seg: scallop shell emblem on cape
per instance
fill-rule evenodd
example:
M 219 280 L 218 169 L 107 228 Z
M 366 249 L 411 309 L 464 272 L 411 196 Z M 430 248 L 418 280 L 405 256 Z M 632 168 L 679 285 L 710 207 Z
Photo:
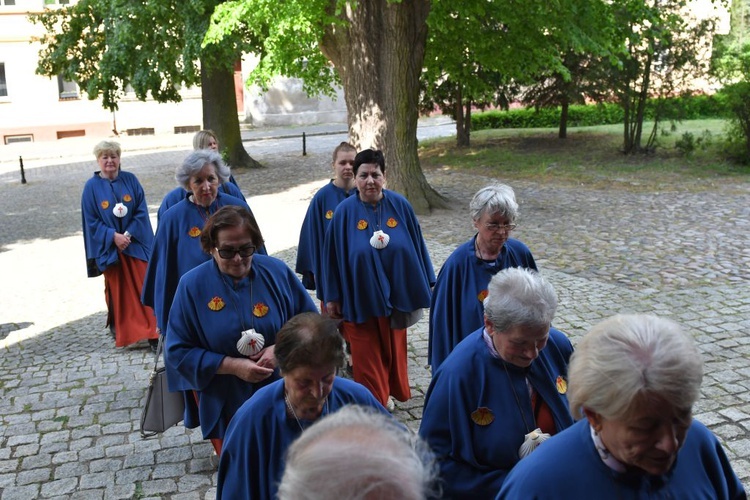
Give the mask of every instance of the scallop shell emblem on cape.
M 188 235 L 193 238 L 199 237 L 200 236 L 202 231 L 198 227 L 194 226 L 188 231 Z
M 327 210 L 325 214 L 325 218 L 329 220 L 332 219 L 333 215 L 333 210 Z
M 261 317 L 265 316 L 268 312 L 269 311 L 269 307 L 265 304 L 261 302 L 255 304 L 253 308 L 252 312 L 255 317 Z
M 208 304 L 208 308 L 213 311 L 218 311 L 222 310 L 225 306 L 225 303 L 221 297 L 215 296 L 210 300 Z
M 241 336 L 236 345 L 238 351 L 245 356 L 252 356 L 259 353 L 263 349 L 265 341 L 264 337 L 252 328 L 242 332 Z
M 383 230 L 379 230 L 374 232 L 370 239 L 371 246 L 377 249 L 382 249 L 384 248 L 389 244 L 390 236 L 382 231 Z
M 519 450 L 519 458 L 523 458 L 527 456 L 536 449 L 537 446 L 551 437 L 550 434 L 542 432 L 540 428 L 536 428 L 535 430 L 525 435 L 524 441 Z
M 556 387 L 559 393 L 562 394 L 566 394 L 567 392 L 567 382 L 562 376 L 558 376 L 556 379 Z
M 109 206 L 109 201 L 105 200 L 103 201 L 102 201 L 100 205 L 102 209 L 106 210 Z
M 391 228 L 393 228 L 397 226 L 398 225 L 398 221 L 397 221 L 392 217 L 387 220 L 386 225 Z
M 477 299 L 481 302 L 485 301 L 484 300 L 488 295 L 488 290 L 483 290 L 477 295 Z
M 113 213 L 116 217 L 121 218 L 125 217 L 128 213 L 128 209 L 127 206 L 120 202 L 119 202 L 114 206 L 113 211 Z
M 492 423 L 495 418 L 492 410 L 487 407 L 480 407 L 471 413 L 471 417 L 472 421 L 478 425 L 482 426 L 486 426 Z
M 132 197 L 128 194 L 125 194 L 123 197 L 123 201 L 125 202 L 129 202 L 132 201 Z
M 357 229 L 362 230 L 366 229 L 368 226 L 368 224 L 366 220 L 362 219 L 358 221 L 357 225 Z

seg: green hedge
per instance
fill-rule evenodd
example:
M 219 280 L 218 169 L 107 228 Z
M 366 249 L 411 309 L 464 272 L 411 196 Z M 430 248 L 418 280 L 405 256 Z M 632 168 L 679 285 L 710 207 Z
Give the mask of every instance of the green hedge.
M 729 117 L 730 113 L 725 94 L 718 93 L 710 96 L 702 95 L 648 101 L 646 113 L 647 119 L 652 119 L 657 106 L 661 107 L 662 120 L 685 120 Z M 472 114 L 472 130 L 507 128 L 558 128 L 560 118 L 560 108 L 542 108 L 538 110 L 532 108 L 513 109 L 506 111 L 496 110 Z M 606 103 L 590 105 L 570 105 L 568 116 L 568 127 L 618 124 L 623 122 L 623 110 L 619 104 Z

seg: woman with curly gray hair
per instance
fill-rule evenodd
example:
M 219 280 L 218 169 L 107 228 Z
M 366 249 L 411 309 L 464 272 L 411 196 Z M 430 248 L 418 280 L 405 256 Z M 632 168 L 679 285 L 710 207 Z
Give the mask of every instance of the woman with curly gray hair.
M 692 338 L 673 321 L 649 315 L 617 315 L 598 324 L 579 342 L 569 368 L 569 400 L 573 415 L 581 419 L 578 423 L 548 441 L 512 471 L 497 498 L 683 498 L 744 499 L 746 495 L 716 437 L 704 426 L 692 418 L 692 408 L 699 396 L 703 373 L 701 356 Z M 544 481 L 540 481 L 539 471 L 544 471 Z M 578 482 L 569 479 L 586 477 Z
M 178 179 L 179 185 L 174 189 L 164 196 L 157 212 L 157 221 L 159 221 L 166 210 L 178 203 L 191 193 L 190 187 L 185 187 L 184 183 Z M 194 135 L 193 142 L 193 149 L 197 151 L 202 150 L 211 151 L 220 154 L 219 149 L 218 140 L 214 132 L 210 130 L 201 130 Z M 227 165 L 223 165 L 222 169 L 225 175 L 221 180 L 218 189 L 225 194 L 246 201 L 245 197 L 231 173 Z
M 210 150 L 198 150 L 191 153 L 176 170 L 175 179 L 189 194 L 178 203 L 164 213 L 157 229 L 141 298 L 143 303 L 153 308 L 156 315 L 158 327 L 162 332 L 166 331 L 169 312 L 179 280 L 186 272 L 209 259 L 210 255 L 203 252 L 200 243 L 200 237 L 204 226 L 209 217 L 218 211 L 220 207 L 229 205 L 245 207 L 252 214 L 249 206 L 243 200 L 227 195 L 219 190 L 219 185 L 226 182 L 229 177 L 229 170 L 223 162 L 219 154 Z M 260 247 L 257 253 L 266 254 L 265 247 Z

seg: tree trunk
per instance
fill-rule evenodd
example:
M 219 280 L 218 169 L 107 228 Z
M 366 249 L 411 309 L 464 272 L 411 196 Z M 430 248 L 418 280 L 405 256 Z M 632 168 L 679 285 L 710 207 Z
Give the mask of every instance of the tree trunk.
M 344 88 L 350 139 L 357 149 L 375 148 L 384 150 L 388 187 L 405 195 L 417 213 L 427 213 L 431 208 L 446 207 L 445 199 L 428 184 L 420 166 L 417 150 L 417 132 L 419 83 L 424 56 L 429 0 L 403 0 L 397 3 L 386 0 L 359 0 L 354 7 L 348 2 L 342 14 L 349 23 L 345 26 L 330 26 L 321 43 L 321 50 L 335 66 Z
M 240 133 L 235 94 L 234 74 L 232 68 L 210 66 L 205 63 L 205 58 L 201 58 L 201 74 L 203 121 L 203 127 L 214 131 L 217 136 L 223 157 L 232 168 L 248 167 L 253 168 L 261 168 L 261 164 L 249 156 L 243 145 Z
M 567 128 L 569 105 L 569 98 L 565 95 L 562 100 L 561 113 L 560 117 L 558 139 L 566 139 L 567 135 Z

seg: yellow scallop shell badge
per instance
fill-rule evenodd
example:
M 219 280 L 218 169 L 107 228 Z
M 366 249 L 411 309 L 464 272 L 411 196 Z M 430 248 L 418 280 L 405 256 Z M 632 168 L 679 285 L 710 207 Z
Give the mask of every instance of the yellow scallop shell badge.
M 567 382 L 562 376 L 558 376 L 556 379 L 556 387 L 559 393 L 562 394 L 566 394 L 568 389 Z
M 397 226 L 398 224 L 398 222 L 392 217 L 387 220 L 386 225 L 391 228 L 393 228 Z
M 357 228 L 360 230 L 363 230 L 367 228 L 368 226 L 368 224 L 366 220 L 359 220 L 357 224 Z
M 327 210 L 325 214 L 325 218 L 329 220 L 332 219 L 333 215 L 333 210 Z
M 481 302 L 485 301 L 484 300 L 488 295 L 488 290 L 484 289 L 486 290 L 482 290 L 477 296 L 478 300 Z
M 102 201 L 100 205 L 102 209 L 106 209 L 105 210 L 110 206 L 109 201 L 105 200 L 103 201 Z
M 265 316 L 268 312 L 269 311 L 269 307 L 265 304 L 261 302 L 255 304 L 253 308 L 252 312 L 255 317 L 261 317 Z
M 202 233 L 201 229 L 195 226 L 194 226 L 188 231 L 188 235 L 193 238 L 199 237 Z
M 486 426 L 492 423 L 495 418 L 492 410 L 487 407 L 480 407 L 471 413 L 471 417 L 472 421 L 478 425 L 482 426 Z
M 128 194 L 125 194 L 123 197 L 123 201 L 125 202 L 129 202 L 132 201 L 132 197 Z
M 208 304 L 208 308 L 213 311 L 218 311 L 222 310 L 225 306 L 225 303 L 221 297 L 215 296 L 210 300 Z

